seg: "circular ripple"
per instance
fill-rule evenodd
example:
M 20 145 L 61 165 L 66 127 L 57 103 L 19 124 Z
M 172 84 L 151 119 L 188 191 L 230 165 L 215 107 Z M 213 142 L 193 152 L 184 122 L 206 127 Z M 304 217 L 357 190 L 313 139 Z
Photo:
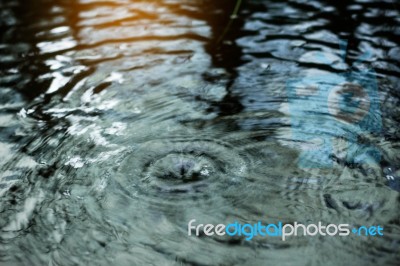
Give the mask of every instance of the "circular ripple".
M 227 144 L 213 140 L 195 139 L 177 139 L 175 140 L 153 140 L 141 144 L 125 154 L 118 171 L 117 180 L 123 187 L 128 188 L 145 193 L 152 193 L 156 192 L 173 194 L 180 193 L 185 193 L 189 194 L 206 192 L 211 193 L 229 186 L 237 184 L 242 180 L 247 169 L 246 161 L 234 148 Z

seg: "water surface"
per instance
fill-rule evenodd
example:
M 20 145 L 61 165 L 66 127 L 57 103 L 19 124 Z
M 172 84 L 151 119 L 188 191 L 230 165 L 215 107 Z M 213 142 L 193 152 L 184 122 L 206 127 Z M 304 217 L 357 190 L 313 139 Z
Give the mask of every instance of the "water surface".
M 394 1 L 351 1 L 345 4 L 334 1 L 242 1 L 238 14 L 236 1 L 113 0 L 35 1 L 1 1 L 0 89 L 0 262 L 4 265 L 203 265 L 398 265 L 400 250 L 399 75 L 399 5 Z M 354 226 L 379 224 L 384 227 L 384 237 L 296 237 L 284 242 L 277 238 L 255 238 L 249 242 L 242 237 L 188 237 L 187 224 L 191 218 L 203 223 L 257 222 L 346 223 Z M 344 73 L 367 73 L 362 70 L 373 69 L 374 75 L 360 77 L 366 84 L 375 84 L 378 92 L 367 100 L 375 105 L 356 115 L 370 117 L 368 124 L 359 126 L 357 116 L 338 116 L 339 105 L 332 104 L 331 113 L 326 107 L 333 98 L 315 95 L 315 84 L 299 88 L 295 96 L 291 95 L 291 80 L 318 81 L 331 87 L 355 82 Z M 333 147 L 315 155 L 333 161 L 330 167 L 303 167 L 302 161 L 313 162 L 321 158 L 304 158 L 304 152 L 328 139 Z

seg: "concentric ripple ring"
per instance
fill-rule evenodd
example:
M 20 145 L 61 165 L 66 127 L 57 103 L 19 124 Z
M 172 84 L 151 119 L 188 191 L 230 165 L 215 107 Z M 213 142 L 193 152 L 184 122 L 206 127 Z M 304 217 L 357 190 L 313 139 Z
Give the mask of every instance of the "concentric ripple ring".
M 237 184 L 244 177 L 247 167 L 245 158 L 236 151 L 235 148 L 225 143 L 219 143 L 218 141 L 205 139 L 174 139 L 172 140 L 154 140 L 142 143 L 136 147 L 133 148 L 123 156 L 116 179 L 125 187 L 134 187 L 138 190 L 145 193 L 150 191 L 159 192 L 177 193 L 204 192 L 206 187 L 208 193 L 224 187 L 228 185 Z

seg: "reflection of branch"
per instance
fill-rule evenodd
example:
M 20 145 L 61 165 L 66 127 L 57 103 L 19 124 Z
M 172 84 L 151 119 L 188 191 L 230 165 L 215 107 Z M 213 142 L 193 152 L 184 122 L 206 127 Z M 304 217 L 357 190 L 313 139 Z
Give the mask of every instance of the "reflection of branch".
M 222 33 L 217 42 L 218 43 L 220 43 L 223 39 L 229 30 L 233 22 L 233 20 L 237 18 L 237 15 L 239 11 L 242 0 L 237 0 L 233 11 L 231 15 L 228 23 L 224 29 L 223 33 Z

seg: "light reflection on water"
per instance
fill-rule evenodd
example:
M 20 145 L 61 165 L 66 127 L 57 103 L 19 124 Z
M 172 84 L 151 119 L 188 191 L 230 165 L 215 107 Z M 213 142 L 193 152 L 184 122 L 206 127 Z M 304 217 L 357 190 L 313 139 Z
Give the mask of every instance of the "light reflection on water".
M 25 265 L 109 265 L 141 265 L 153 263 L 159 265 L 322 265 L 376 265 L 395 265 L 399 258 L 399 220 L 398 93 L 398 5 L 390 2 L 356 1 L 352 4 L 335 3 L 331 1 L 288 1 L 243 1 L 238 18 L 229 22 L 235 3 L 231 1 L 42 1 L 27 4 L 20 1 L 2 1 L 0 54 L 2 69 L 0 73 L 0 168 L 0 228 L 0 260 L 5 263 Z M 298 98 L 304 112 L 291 113 L 286 81 L 292 78 L 310 79 L 323 74 L 340 81 L 342 71 L 353 71 L 354 62 L 368 51 L 373 53 L 357 67 L 373 67 L 377 73 L 383 130 L 362 135 L 353 127 L 330 123 L 331 114 L 322 109 L 327 99 L 323 97 Z M 241 221 L 348 223 L 352 225 L 382 225 L 385 229 L 385 238 L 294 238 L 284 243 L 278 239 L 256 238 L 249 242 L 241 238 L 195 238 L 187 236 L 187 222 L 192 219 L 213 224 Z M 335 149 L 327 151 L 334 160 L 332 168 L 304 169 L 298 164 L 303 151 L 319 145 L 326 136 L 335 137 Z M 348 150 L 360 152 L 366 144 L 376 146 L 381 155 L 380 161 L 373 157 L 368 165 L 345 160 Z M 348 54 L 343 62 L 339 43 L 341 39 L 349 40 Z M 301 87 L 299 93 L 303 96 L 313 92 L 313 87 Z M 360 136 L 361 140 L 345 140 L 348 135 Z M 293 129 L 297 126 L 301 129 L 294 136 Z M 316 55 L 323 52 L 324 62 Z

